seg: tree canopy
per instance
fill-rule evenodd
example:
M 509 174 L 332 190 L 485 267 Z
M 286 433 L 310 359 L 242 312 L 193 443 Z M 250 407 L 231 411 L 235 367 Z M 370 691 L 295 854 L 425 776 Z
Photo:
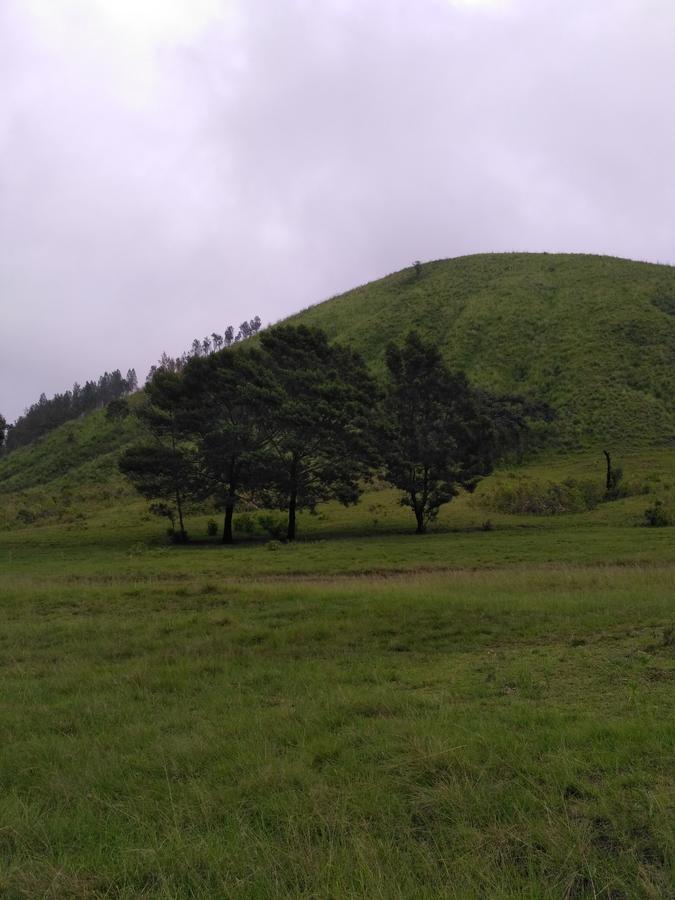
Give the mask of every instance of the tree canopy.
M 436 517 L 441 506 L 451 500 L 461 488 L 472 491 L 482 477 L 490 471 L 495 451 L 494 423 L 478 393 L 472 389 L 463 373 L 449 370 L 436 346 L 411 331 L 401 347 L 391 343 L 385 351 L 388 377 L 385 389 L 380 436 L 380 452 L 386 480 L 403 492 L 402 504 L 410 507 L 416 518 L 418 534 L 424 533 L 429 522 Z
M 286 325 L 264 332 L 261 336 L 264 362 L 279 391 L 279 401 L 272 413 L 269 447 L 272 457 L 269 494 L 274 504 L 288 511 L 287 540 L 294 540 L 296 535 L 296 511 L 301 508 L 314 509 L 319 502 L 336 499 L 345 504 L 356 502 L 360 493 L 360 482 L 366 475 L 372 462 L 372 454 L 368 438 L 369 424 L 367 415 L 378 392 L 361 357 L 347 348 L 328 342 L 326 334 L 318 328 Z
M 160 503 L 154 510 L 178 519 L 180 535 L 185 536 L 183 513 L 186 500 L 210 497 L 224 514 L 222 542 L 233 543 L 233 517 L 238 504 L 280 508 L 287 511 L 286 539 L 296 539 L 297 511 L 334 499 L 346 504 L 356 503 L 366 480 L 375 472 L 403 492 L 402 502 L 414 511 L 418 533 L 423 533 L 440 508 L 462 489 L 472 491 L 504 449 L 520 446 L 530 410 L 521 398 L 493 396 L 470 386 L 464 374 L 447 368 L 437 347 L 411 332 L 401 346 L 391 344 L 386 351 L 387 379 L 383 390 L 371 377 L 362 358 L 349 348 L 330 342 L 322 329 L 284 325 L 262 332 L 257 345 L 247 343 L 192 355 L 183 366 L 159 366 L 146 386 L 146 400 L 138 413 L 152 439 L 125 452 L 120 466 L 144 496 Z
M 128 448 L 122 455 L 119 462 L 120 471 L 129 478 L 136 488 L 146 499 L 156 501 L 151 510 L 170 519 L 173 533 L 178 541 L 185 542 L 187 538 L 184 521 L 184 508 L 187 500 L 205 497 L 203 479 L 199 477 L 198 462 L 185 420 L 184 391 L 181 377 L 176 373 L 159 371 L 145 390 L 145 401 L 136 411 L 148 436 L 144 442 Z M 176 519 L 179 526 L 175 530 Z
M 189 411 L 184 414 L 184 422 L 194 439 L 206 480 L 214 497 L 224 512 L 223 543 L 233 543 L 232 521 L 236 504 L 242 493 L 252 499 L 260 487 L 269 453 L 270 429 L 270 416 L 280 402 L 280 389 L 274 382 L 257 349 L 235 352 L 226 350 L 204 357 L 193 357 L 187 364 L 183 379 L 184 398 Z

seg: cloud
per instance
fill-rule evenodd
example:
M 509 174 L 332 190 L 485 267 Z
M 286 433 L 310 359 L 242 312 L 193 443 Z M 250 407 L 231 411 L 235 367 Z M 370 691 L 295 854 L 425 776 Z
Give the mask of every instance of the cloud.
M 108 369 L 135 365 L 143 374 L 162 350 L 179 353 L 193 338 L 259 313 L 267 321 L 419 259 L 510 249 L 602 252 L 674 262 L 675 184 L 671 176 L 675 139 L 671 86 L 675 77 L 675 7 L 667 0 L 583 0 L 459 5 L 443 0 L 283 0 L 138 2 L 105 0 L 9 0 L 0 7 L 0 77 L 5 88 L 0 103 L 0 410 L 11 418 L 44 390 L 49 393 Z

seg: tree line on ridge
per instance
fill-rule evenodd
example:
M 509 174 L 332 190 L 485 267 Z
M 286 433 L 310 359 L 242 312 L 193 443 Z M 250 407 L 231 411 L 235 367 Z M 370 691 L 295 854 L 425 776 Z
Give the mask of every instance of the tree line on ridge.
M 138 380 L 134 368 L 128 370 L 124 378 L 118 368 L 110 373 L 106 372 L 96 380 L 88 380 L 82 385 L 76 382 L 71 390 L 56 394 L 49 399 L 43 391 L 36 403 L 32 404 L 14 423 L 8 423 L 0 413 L 0 452 L 8 452 L 31 443 L 68 421 L 111 403 L 115 403 L 138 390 Z M 261 328 L 261 319 L 258 315 L 240 324 L 238 330 L 229 324 L 221 334 L 214 332 L 201 339 L 194 339 L 189 350 L 176 357 L 163 353 L 158 365 L 152 365 L 146 380 L 151 380 L 158 369 L 177 372 L 182 370 L 190 358 L 208 355 L 233 346 L 255 335 Z
M 47 399 L 46 393 L 41 394 L 38 401 L 34 403 L 12 424 L 8 424 L 4 418 L 0 415 L 0 448 L 8 452 L 31 443 L 50 431 L 69 421 L 128 395 L 137 390 L 138 382 L 134 368 L 128 370 L 126 377 L 122 376 L 119 369 L 105 373 L 96 380 L 88 380 L 82 385 L 75 383 L 71 389 Z

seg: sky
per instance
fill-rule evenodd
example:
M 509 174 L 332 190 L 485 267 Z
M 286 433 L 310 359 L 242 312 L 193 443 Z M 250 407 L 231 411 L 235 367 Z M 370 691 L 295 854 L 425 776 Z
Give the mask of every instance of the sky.
M 591 252 L 675 264 L 675 2 L 669 0 L 278 0 L 0 0 L 0 411 L 11 422 L 44 391 L 49 396 L 110 369 L 135 367 L 141 380 L 163 351 L 177 356 L 198 337 L 260 314 L 264 324 L 421 260 L 495 251 Z

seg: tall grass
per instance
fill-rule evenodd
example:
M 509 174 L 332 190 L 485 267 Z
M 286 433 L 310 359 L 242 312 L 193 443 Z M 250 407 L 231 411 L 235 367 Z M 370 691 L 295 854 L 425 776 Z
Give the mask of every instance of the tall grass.
M 301 582 L 234 582 L 194 572 L 160 582 L 132 576 L 125 580 L 5 577 L 2 581 L 1 710 L 5 739 L 0 747 L 0 892 L 7 897 L 665 897 L 670 889 L 673 719 L 673 567 L 535 566 L 523 569 Z

